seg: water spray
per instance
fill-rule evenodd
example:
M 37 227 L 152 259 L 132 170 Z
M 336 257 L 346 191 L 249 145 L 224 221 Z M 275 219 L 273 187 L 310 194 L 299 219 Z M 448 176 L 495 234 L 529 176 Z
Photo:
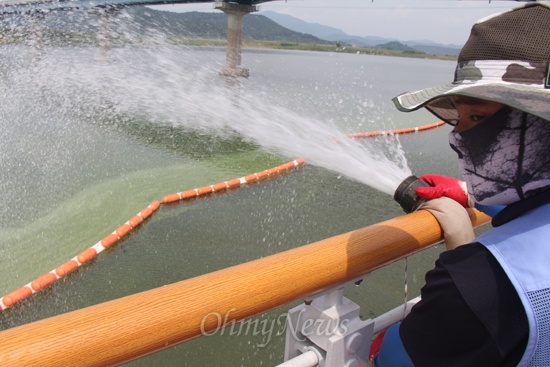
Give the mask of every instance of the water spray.
M 410 213 L 416 211 L 426 200 L 419 197 L 416 193 L 416 188 L 421 187 L 425 187 L 429 186 L 427 183 L 421 180 L 417 176 L 411 175 L 401 182 L 397 188 L 394 194 L 394 200 L 398 202 L 406 213 Z

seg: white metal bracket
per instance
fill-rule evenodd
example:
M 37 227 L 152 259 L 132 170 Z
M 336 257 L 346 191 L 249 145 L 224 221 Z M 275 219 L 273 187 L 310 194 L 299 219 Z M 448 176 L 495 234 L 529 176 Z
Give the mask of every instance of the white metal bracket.
M 313 349 L 317 351 L 319 367 L 360 367 L 367 366 L 371 341 L 374 328 L 374 321 L 369 319 L 365 321 L 360 319 L 360 307 L 356 304 L 343 296 L 344 287 L 349 284 L 356 283 L 361 279 L 357 279 L 308 298 L 305 303 L 290 310 L 288 315 L 287 322 L 285 352 L 285 360 L 289 360 Z

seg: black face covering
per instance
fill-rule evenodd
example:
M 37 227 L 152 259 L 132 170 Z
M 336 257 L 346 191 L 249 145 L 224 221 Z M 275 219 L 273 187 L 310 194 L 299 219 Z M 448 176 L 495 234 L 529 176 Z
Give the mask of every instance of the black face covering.
M 468 192 L 479 203 L 485 205 L 507 205 L 531 196 L 550 187 L 550 122 L 516 109 L 505 107 L 478 125 L 462 133 L 458 133 L 453 130 L 449 135 L 449 141 L 452 149 L 458 153 L 459 163 L 463 176 L 468 186 Z

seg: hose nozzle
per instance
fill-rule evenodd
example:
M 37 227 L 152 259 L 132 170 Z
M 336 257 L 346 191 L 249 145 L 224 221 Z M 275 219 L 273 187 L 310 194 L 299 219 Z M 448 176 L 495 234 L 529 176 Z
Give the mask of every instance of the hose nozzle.
M 426 200 L 421 198 L 416 194 L 416 188 L 421 187 L 425 187 L 429 186 L 427 183 L 421 180 L 417 176 L 412 175 L 403 180 L 397 188 L 394 194 L 394 200 L 397 201 L 406 213 L 410 213 L 416 211 Z

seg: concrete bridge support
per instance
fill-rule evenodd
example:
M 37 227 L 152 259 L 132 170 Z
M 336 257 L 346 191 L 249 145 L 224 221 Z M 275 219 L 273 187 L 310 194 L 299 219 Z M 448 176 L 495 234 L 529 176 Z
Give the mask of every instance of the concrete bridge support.
M 29 15 L 31 22 L 31 27 L 28 41 L 27 42 L 30 47 L 31 45 L 31 51 L 35 56 L 36 58 L 40 58 L 43 53 L 43 45 L 44 41 L 43 36 L 43 22 L 45 18 L 45 14 L 41 12 L 33 12 Z
M 226 67 L 221 70 L 220 74 L 224 76 L 239 77 L 249 77 L 249 70 L 241 67 L 242 39 L 243 21 L 244 15 L 253 12 L 258 11 L 257 7 L 253 5 L 240 4 L 225 2 L 215 2 L 215 8 L 224 11 L 228 16 L 227 46 Z
M 94 8 L 88 11 L 89 13 L 97 16 L 98 20 L 98 29 L 97 38 L 99 50 L 99 53 L 96 58 L 101 61 L 109 60 L 109 56 L 108 56 L 111 45 L 110 41 L 111 37 L 110 23 L 112 22 L 112 18 L 120 14 L 120 9 L 114 7 L 112 8 Z

